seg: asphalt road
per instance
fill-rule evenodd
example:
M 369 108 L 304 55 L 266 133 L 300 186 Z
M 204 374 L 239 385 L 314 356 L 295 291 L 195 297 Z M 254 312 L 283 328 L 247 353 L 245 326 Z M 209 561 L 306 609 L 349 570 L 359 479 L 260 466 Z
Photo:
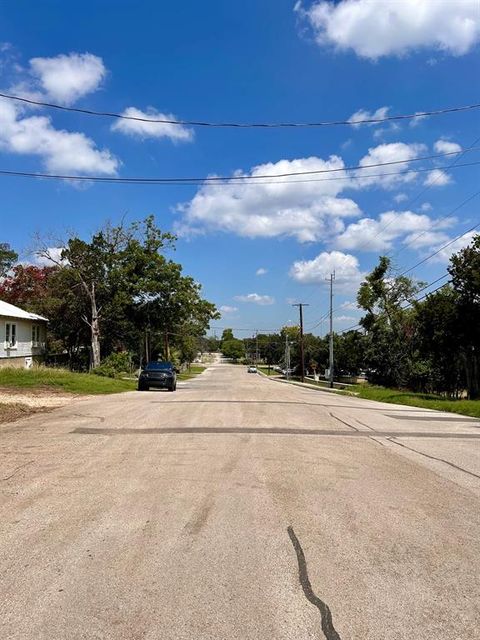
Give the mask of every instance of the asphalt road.
M 0 428 L 0 638 L 23 640 L 256 640 L 311 639 L 472 640 L 480 638 L 480 422 L 459 416 L 378 403 L 281 384 L 228 365 L 214 365 L 195 380 L 179 384 L 177 392 L 130 393 L 80 401 L 49 414 L 35 416 Z

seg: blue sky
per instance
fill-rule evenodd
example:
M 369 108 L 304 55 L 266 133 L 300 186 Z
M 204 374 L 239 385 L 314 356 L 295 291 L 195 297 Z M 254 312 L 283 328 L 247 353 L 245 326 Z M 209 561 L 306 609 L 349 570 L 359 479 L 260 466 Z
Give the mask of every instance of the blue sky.
M 360 111 L 383 116 L 478 103 L 480 8 L 475 0 L 459 2 L 360 0 L 296 3 L 285 0 L 246 0 L 240 4 L 217 0 L 206 2 L 34 2 L 21 1 L 0 3 L 0 91 L 64 105 L 125 113 L 172 114 L 174 118 L 216 121 L 309 121 L 347 119 Z M 215 327 L 234 326 L 239 337 L 260 329 L 274 330 L 297 318 L 291 302 L 308 302 L 306 326 L 314 326 L 327 309 L 328 295 L 325 278 L 332 268 L 336 270 L 336 329 L 341 330 L 355 324 L 359 314 L 352 304 L 359 281 L 382 254 L 392 254 L 399 271 L 411 267 L 478 221 L 478 198 L 451 215 L 447 215 L 478 188 L 478 166 L 439 172 L 439 166 L 453 163 L 454 155 L 439 160 L 388 167 L 382 172 L 421 168 L 423 173 L 354 179 L 341 172 L 342 180 L 291 184 L 202 186 L 74 185 L 70 182 L 0 177 L 2 236 L 26 258 L 35 232 L 60 239 L 68 228 L 86 236 L 106 220 L 139 219 L 153 212 L 162 228 L 180 233 L 175 258 L 203 285 L 206 297 L 225 309 Z M 107 119 L 23 106 L 0 98 L 0 169 L 81 175 L 130 176 L 200 176 L 320 170 L 442 153 L 470 146 L 480 135 L 480 111 L 426 118 L 408 123 L 305 129 L 244 130 L 188 128 L 123 121 L 123 125 Z M 471 240 L 468 234 L 410 273 L 428 283 L 444 274 L 450 252 Z M 480 161 L 478 152 L 470 152 L 460 162 Z

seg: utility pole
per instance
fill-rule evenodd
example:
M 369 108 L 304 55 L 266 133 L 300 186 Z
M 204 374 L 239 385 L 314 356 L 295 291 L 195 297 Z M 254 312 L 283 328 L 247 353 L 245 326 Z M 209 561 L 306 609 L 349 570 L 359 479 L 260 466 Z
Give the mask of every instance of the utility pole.
M 330 274 L 330 309 L 329 313 L 330 319 L 329 346 L 329 387 L 333 389 L 334 383 L 334 354 L 333 331 L 333 283 L 335 279 L 335 272 Z
M 258 331 L 256 331 L 255 336 L 256 343 L 255 352 L 255 365 L 256 367 L 259 359 L 259 355 L 258 338 Z
M 310 305 L 303 303 L 298 303 L 291 305 L 299 308 L 300 320 L 300 343 L 301 365 L 301 382 L 303 383 L 305 380 L 305 372 L 304 351 L 304 347 L 303 324 L 303 307 Z
M 288 381 L 290 374 L 289 372 L 290 368 L 290 345 L 288 341 L 288 335 L 286 332 L 285 339 L 285 362 L 286 378 Z

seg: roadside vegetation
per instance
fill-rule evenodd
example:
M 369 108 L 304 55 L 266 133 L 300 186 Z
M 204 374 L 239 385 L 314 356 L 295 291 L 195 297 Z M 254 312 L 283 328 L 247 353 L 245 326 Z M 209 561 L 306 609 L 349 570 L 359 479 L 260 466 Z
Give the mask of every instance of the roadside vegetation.
M 136 381 L 105 377 L 101 377 L 86 373 L 75 373 L 67 370 L 42 367 L 35 367 L 31 369 L 0 368 L 0 389 L 6 390 L 11 389 L 22 389 L 31 391 L 40 390 L 60 391 L 75 394 L 109 394 L 132 390 L 136 389 Z
M 0 299 L 48 318 L 47 363 L 82 372 L 93 370 L 100 376 L 115 378 L 119 372 L 135 372 L 142 363 L 151 360 L 168 360 L 177 365 L 187 365 L 194 361 L 199 352 L 209 351 L 212 345 L 205 335 L 211 321 L 220 317 L 214 304 L 203 298 L 201 285 L 190 276 L 184 274 L 182 265 L 169 258 L 175 248 L 176 236 L 160 230 L 151 216 L 131 224 L 122 223 L 116 226 L 107 223 L 89 238 L 81 238 L 73 234 L 52 250 L 51 241 L 37 240 L 36 254 L 42 261 L 42 266 L 18 263 L 18 255 L 5 243 L 0 243 Z
M 451 256 L 447 273 L 429 284 L 398 272 L 387 257 L 381 255 L 377 264 L 360 285 L 356 298 L 349 306 L 359 311 L 357 324 L 349 329 L 333 335 L 335 360 L 334 372 L 336 382 L 345 383 L 348 390 L 366 398 L 456 412 L 477 417 L 480 413 L 480 235 L 476 234 L 468 246 Z M 231 329 L 225 329 L 221 341 L 221 351 L 233 360 L 248 363 L 259 360 L 264 365 L 281 365 L 284 369 L 288 360 L 294 378 L 300 373 L 300 337 L 298 327 L 283 327 L 277 334 L 258 334 L 241 340 L 234 337 Z M 305 368 L 307 373 L 322 372 L 329 367 L 329 337 L 304 333 Z M 356 384 L 359 377 L 368 380 L 369 385 L 350 387 L 346 383 Z
M 258 371 L 268 376 L 281 376 L 281 373 L 273 369 L 273 367 L 268 368 L 268 366 L 257 366 Z
M 206 367 L 202 365 L 195 364 L 190 366 L 190 368 L 182 372 L 177 375 L 177 381 L 183 381 L 188 380 L 195 377 L 199 375 L 204 371 Z
M 430 394 L 415 393 L 410 391 L 365 385 L 358 385 L 355 389 L 355 395 L 362 398 L 389 403 L 400 404 L 409 406 L 455 413 L 480 418 L 480 401 L 463 399 L 453 400 Z

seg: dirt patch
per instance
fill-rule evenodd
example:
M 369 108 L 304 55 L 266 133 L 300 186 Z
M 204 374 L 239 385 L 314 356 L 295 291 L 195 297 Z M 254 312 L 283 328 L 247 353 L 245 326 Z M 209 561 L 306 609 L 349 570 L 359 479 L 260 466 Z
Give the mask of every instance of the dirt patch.
M 59 407 L 69 404 L 80 397 L 87 397 L 76 394 L 65 394 L 58 390 L 45 388 L 37 388 L 29 390 L 22 388 L 0 387 L 0 423 L 4 423 L 11 422 L 35 413 L 43 412 L 47 412 Z
M 0 402 L 0 423 L 8 423 L 28 416 L 35 413 L 51 411 L 54 407 L 46 407 L 42 406 L 34 407 L 24 404 L 16 402 L 14 403 L 11 402 L 7 403 Z

